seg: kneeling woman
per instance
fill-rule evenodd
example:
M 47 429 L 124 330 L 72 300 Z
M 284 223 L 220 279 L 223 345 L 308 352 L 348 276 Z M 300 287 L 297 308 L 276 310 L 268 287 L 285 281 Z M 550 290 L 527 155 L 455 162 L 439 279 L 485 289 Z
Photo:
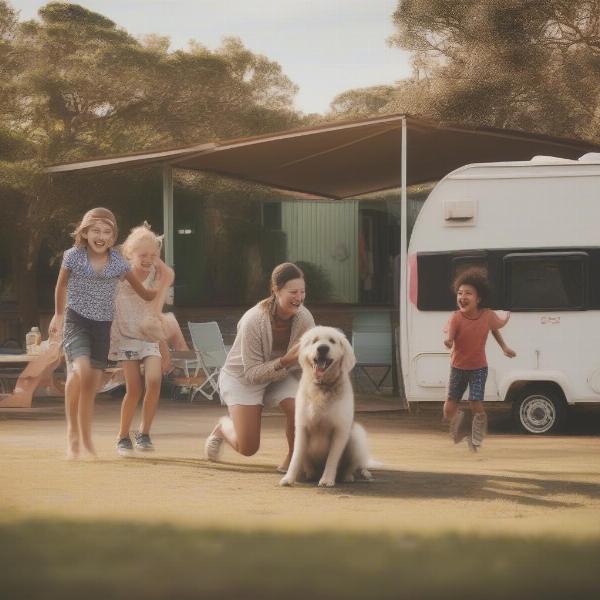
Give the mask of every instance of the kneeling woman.
M 222 417 L 206 441 L 205 447 L 206 459 L 217 461 L 224 441 L 242 455 L 250 456 L 256 453 L 260 444 L 261 415 L 264 406 L 268 407 L 279 406 L 286 416 L 286 433 L 289 449 L 288 455 L 278 470 L 286 472 L 293 449 L 294 429 L 294 401 L 299 381 L 292 370 L 297 364 L 299 340 L 303 333 L 314 326 L 314 320 L 310 312 L 303 305 L 305 294 L 305 284 L 303 271 L 292 263 L 283 263 L 274 269 L 271 278 L 271 296 L 260 302 L 244 314 L 238 324 L 236 338 L 219 376 L 219 390 L 222 401 L 228 406 L 229 417 Z

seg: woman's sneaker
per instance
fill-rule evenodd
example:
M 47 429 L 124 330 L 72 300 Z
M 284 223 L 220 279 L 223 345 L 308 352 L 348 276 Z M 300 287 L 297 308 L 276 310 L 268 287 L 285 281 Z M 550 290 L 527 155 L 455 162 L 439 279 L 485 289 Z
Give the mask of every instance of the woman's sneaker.
M 154 451 L 154 447 L 150 438 L 149 434 L 144 434 L 140 432 L 135 432 L 135 446 L 137 450 L 142 451 Z
M 220 455 L 222 446 L 224 439 L 218 436 L 213 433 L 211 433 L 206 440 L 205 445 L 205 456 L 207 460 L 215 462 L 219 460 Z
M 117 451 L 119 455 L 124 457 L 133 456 L 134 452 L 133 445 L 129 435 L 118 440 L 116 445 Z

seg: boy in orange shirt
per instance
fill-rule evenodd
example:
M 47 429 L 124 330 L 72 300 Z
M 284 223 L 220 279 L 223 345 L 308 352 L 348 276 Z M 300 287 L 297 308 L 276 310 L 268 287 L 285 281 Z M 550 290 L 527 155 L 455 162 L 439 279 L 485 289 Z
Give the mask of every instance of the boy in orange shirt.
M 470 436 L 466 436 L 470 447 L 474 452 L 479 449 L 487 429 L 487 417 L 483 405 L 485 387 L 488 371 L 485 346 L 488 334 L 490 330 L 506 356 L 512 358 L 517 354 L 506 345 L 499 331 L 509 321 L 510 313 L 502 320 L 493 310 L 485 307 L 490 296 L 490 288 L 485 271 L 478 269 L 468 269 L 456 278 L 453 287 L 457 297 L 458 310 L 451 315 L 447 325 L 447 336 L 443 343 L 451 350 L 451 366 L 447 399 L 444 405 L 444 417 L 450 421 L 450 433 L 456 444 L 464 437 L 461 433 L 461 425 L 465 417 L 464 411 L 458 411 L 458 406 L 468 385 L 469 389 L 469 398 L 473 416 Z

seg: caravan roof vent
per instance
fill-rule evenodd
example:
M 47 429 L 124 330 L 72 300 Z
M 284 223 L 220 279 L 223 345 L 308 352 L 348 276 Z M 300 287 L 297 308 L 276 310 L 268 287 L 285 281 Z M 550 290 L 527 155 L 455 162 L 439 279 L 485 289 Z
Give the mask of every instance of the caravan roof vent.
M 592 163 L 596 164 L 600 164 L 600 153 L 596 152 L 591 152 L 583 155 L 579 158 L 579 162 Z
M 477 204 L 476 200 L 467 198 L 463 199 L 450 199 L 446 198 L 443 201 L 444 218 L 447 225 L 474 225 L 477 211 Z

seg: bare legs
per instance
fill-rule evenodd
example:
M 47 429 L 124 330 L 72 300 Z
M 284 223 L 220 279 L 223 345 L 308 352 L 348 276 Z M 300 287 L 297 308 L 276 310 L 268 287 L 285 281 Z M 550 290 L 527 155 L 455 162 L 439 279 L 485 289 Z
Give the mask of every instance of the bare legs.
M 74 365 L 68 364 L 67 379 L 65 385 L 65 411 L 67 430 L 67 458 L 74 459 L 78 457 L 80 449 L 79 443 L 78 413 L 80 390 L 80 374 L 74 370 Z
M 443 413 L 443 417 L 445 421 L 451 421 L 454 416 L 455 416 L 458 409 L 458 402 L 454 400 L 448 399 L 444 402 Z
M 189 347 L 186 342 L 180 327 L 173 313 L 163 313 L 161 316 L 163 327 L 167 337 L 167 341 L 170 347 L 177 351 L 188 351 Z
M 161 370 L 161 357 L 150 356 L 143 359 L 144 369 L 144 381 L 142 381 L 141 366 L 141 361 L 125 361 L 121 362 L 126 382 L 126 391 L 121 408 L 121 417 L 119 433 L 119 438 L 127 437 L 145 384 L 145 391 L 142 410 L 142 419 L 140 424 L 139 431 L 144 434 L 149 434 L 151 426 L 157 411 L 159 400 L 162 375 Z
M 245 456 L 251 456 L 258 451 L 260 444 L 262 405 L 230 405 L 229 410 L 229 416 L 221 418 L 211 434 L 223 439 L 237 452 Z M 286 436 L 288 443 L 288 454 L 278 469 L 287 469 L 292 454 L 294 441 L 294 398 L 287 398 L 281 401 L 279 405 L 286 417 Z
M 96 456 L 91 435 L 95 395 L 100 383 L 102 370 L 92 368 L 88 357 L 82 356 L 76 358 L 68 368 L 67 381 L 65 387 L 65 409 L 67 425 L 67 458 L 78 458 L 80 449 L 79 444 L 80 440 L 85 450 L 92 456 Z
M 487 432 L 487 418 L 482 401 L 470 401 L 469 404 L 473 416 L 471 428 L 471 436 L 466 438 L 472 450 L 477 450 L 481 444 Z M 469 434 L 462 428 L 462 422 L 464 419 L 464 412 L 458 413 L 459 402 L 447 398 L 443 408 L 444 420 L 450 422 L 450 434 L 456 443 Z
M 223 438 L 235 451 L 245 456 L 251 456 L 256 453 L 260 445 L 261 420 L 263 405 L 233 405 L 229 407 L 229 417 L 222 417 L 213 431 L 213 434 Z

